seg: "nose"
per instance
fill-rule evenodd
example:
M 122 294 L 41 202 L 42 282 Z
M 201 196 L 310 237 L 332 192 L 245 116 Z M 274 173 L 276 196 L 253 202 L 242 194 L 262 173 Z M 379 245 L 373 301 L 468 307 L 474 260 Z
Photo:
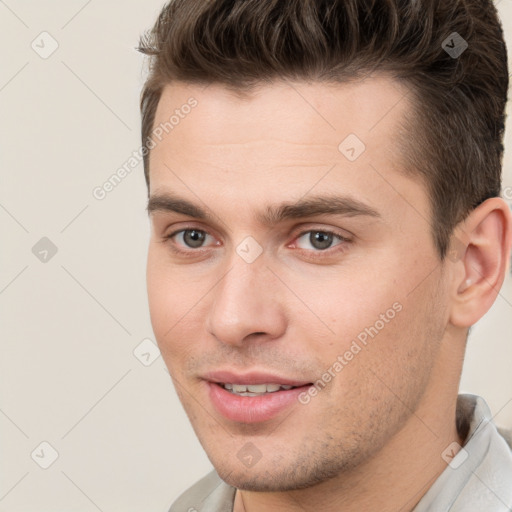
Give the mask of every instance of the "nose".
M 267 267 L 262 258 L 250 264 L 239 258 L 232 266 L 213 291 L 212 300 L 207 319 L 207 330 L 220 342 L 234 346 L 242 346 L 250 340 L 268 341 L 281 337 L 286 329 L 286 318 L 284 304 L 280 299 L 281 295 L 278 284 L 274 275 Z

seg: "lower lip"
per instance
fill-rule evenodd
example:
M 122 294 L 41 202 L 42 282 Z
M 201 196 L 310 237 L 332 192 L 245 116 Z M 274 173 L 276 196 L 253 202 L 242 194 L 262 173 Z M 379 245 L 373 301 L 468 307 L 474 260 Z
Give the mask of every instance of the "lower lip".
M 239 396 L 228 391 L 218 384 L 211 382 L 207 382 L 209 389 L 209 396 L 214 406 L 220 414 L 229 420 L 244 423 L 257 423 L 269 420 L 275 417 L 280 413 L 294 404 L 299 405 L 298 396 L 310 387 L 309 385 L 293 388 L 289 390 L 282 390 L 259 396 Z

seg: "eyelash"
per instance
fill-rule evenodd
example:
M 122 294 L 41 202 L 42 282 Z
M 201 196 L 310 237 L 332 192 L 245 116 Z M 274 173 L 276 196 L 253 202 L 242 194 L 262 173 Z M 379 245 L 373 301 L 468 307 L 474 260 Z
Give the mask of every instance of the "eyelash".
M 298 250 L 307 252 L 314 258 L 322 257 L 321 255 L 327 254 L 332 255 L 332 252 L 336 252 L 345 250 L 345 245 L 351 241 L 351 240 L 334 231 L 322 229 L 309 229 L 304 231 L 303 231 L 294 237 L 294 240 L 297 240 L 309 233 L 321 233 L 327 235 L 331 235 L 335 238 L 339 239 L 340 243 L 332 247 L 322 250 L 311 250 L 298 248 Z M 168 235 L 164 236 L 162 242 L 166 243 L 171 242 L 176 235 L 189 231 L 197 231 L 209 235 L 207 231 L 193 227 L 188 227 L 175 231 Z M 171 249 L 174 253 L 179 255 L 188 256 L 192 253 L 199 253 L 204 252 L 205 248 L 201 248 L 185 250 L 179 248 L 173 243 L 171 243 Z

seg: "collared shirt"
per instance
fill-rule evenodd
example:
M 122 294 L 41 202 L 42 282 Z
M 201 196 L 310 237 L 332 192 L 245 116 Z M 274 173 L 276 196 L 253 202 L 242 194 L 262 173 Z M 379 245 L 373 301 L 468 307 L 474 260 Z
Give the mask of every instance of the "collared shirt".
M 494 425 L 488 405 L 481 396 L 467 394 L 459 394 L 457 402 L 457 426 L 460 436 L 466 439 L 463 448 L 458 451 L 449 446 L 442 455 L 448 466 L 436 480 L 417 505 L 411 512 L 512 512 L 512 452 L 510 447 Z M 236 489 L 222 481 L 216 472 L 212 471 L 180 496 L 171 507 L 169 512 L 232 512 Z

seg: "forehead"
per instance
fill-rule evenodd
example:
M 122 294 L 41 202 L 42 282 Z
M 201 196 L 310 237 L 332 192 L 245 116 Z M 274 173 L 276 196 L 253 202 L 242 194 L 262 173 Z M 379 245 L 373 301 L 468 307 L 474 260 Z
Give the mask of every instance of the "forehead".
M 157 109 L 153 131 L 159 130 L 150 157 L 150 193 L 177 191 L 192 199 L 194 194 L 204 198 L 221 190 L 226 201 L 244 196 L 249 200 L 264 191 L 267 202 L 283 200 L 283 190 L 294 196 L 300 196 L 315 188 L 315 192 L 330 192 L 335 188 L 374 204 L 385 189 L 387 196 L 415 195 L 420 184 L 406 177 L 397 135 L 405 114 L 410 107 L 409 91 L 400 83 L 384 76 L 374 76 L 365 79 L 338 84 L 283 82 L 261 85 L 249 94 L 239 95 L 218 84 L 199 85 L 177 82 L 165 87 Z M 191 184 L 195 192 L 191 195 Z
M 383 134 L 387 134 L 390 140 L 408 105 L 409 90 L 402 84 L 390 78 L 379 75 L 337 84 L 280 81 L 258 86 L 249 93 L 236 93 L 219 84 L 195 85 L 179 82 L 171 83 L 164 88 L 156 113 L 154 127 L 166 126 L 173 114 L 181 114 L 168 133 L 177 142 L 191 134 L 205 144 L 223 144 L 275 139 L 284 142 L 329 145 L 336 149 L 340 141 L 349 133 L 356 133 L 364 143 L 375 145 Z M 187 107 L 192 98 L 198 103 L 192 110 Z

